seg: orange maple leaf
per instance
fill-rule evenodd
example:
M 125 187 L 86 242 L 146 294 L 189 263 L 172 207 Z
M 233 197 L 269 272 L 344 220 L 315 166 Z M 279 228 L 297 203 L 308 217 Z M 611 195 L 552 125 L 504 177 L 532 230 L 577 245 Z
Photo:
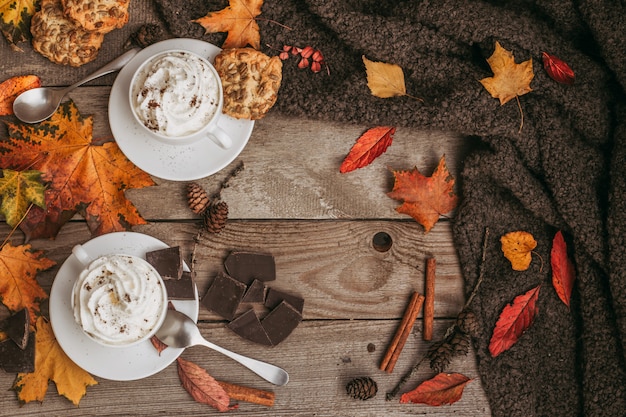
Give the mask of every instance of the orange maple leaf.
M 519 64 L 516 64 L 512 53 L 504 48 L 496 41 L 494 52 L 487 61 L 494 75 L 480 80 L 481 83 L 494 98 L 498 98 L 502 106 L 512 99 L 532 91 L 530 84 L 534 76 L 532 65 L 532 58 Z
M 146 223 L 124 193 L 127 189 L 151 186 L 155 184 L 149 175 L 139 169 L 123 155 L 114 141 L 98 145 L 92 138 L 92 117 L 82 117 L 71 100 L 62 104 L 51 118 L 37 125 L 7 123 L 10 139 L 0 146 L 0 167 L 17 169 L 27 167 L 41 171 L 44 180 L 49 182 L 46 197 L 47 212 L 35 207 L 20 226 L 29 238 L 54 237 L 62 225 L 78 211 L 84 216 L 93 235 L 99 235 L 110 232 L 127 230 L 133 225 Z
M 532 251 L 536 248 L 537 243 L 531 233 L 520 231 L 516 231 L 505 234 L 501 238 L 501 249 L 505 257 L 511 262 L 513 270 L 520 271 L 526 270 L 530 265 L 532 258 Z
M 446 167 L 444 154 L 440 160 L 438 165 L 431 177 L 424 176 L 415 168 L 410 171 L 393 171 L 395 181 L 393 190 L 387 195 L 394 199 L 404 201 L 402 205 L 395 209 L 400 213 L 408 214 L 424 227 L 426 232 L 430 231 L 438 220 L 440 216 L 453 210 L 456 206 L 458 199 L 454 191 L 455 180 Z
M 203 17 L 192 21 L 201 24 L 205 29 L 206 33 L 223 32 L 228 32 L 227 38 L 222 46 L 223 49 L 232 48 L 241 48 L 249 45 L 258 50 L 260 47 L 260 37 L 258 25 L 256 21 L 256 17 L 261 14 L 261 8 L 263 4 L 263 0 L 229 0 L 229 6 L 217 12 L 211 12 Z
M 30 89 L 40 87 L 41 83 L 39 77 L 32 75 L 24 75 L 10 78 L 0 84 L 0 116 L 10 115 L 13 114 L 13 103 L 16 97 L 23 92 Z
M 13 388 L 17 393 L 19 401 L 23 403 L 34 401 L 42 402 L 47 391 L 50 379 L 55 382 L 58 393 L 69 399 L 74 405 L 78 405 L 84 395 L 88 386 L 96 385 L 97 381 L 88 373 L 78 366 L 66 355 L 57 342 L 49 322 L 42 317 L 39 317 L 36 324 L 35 343 L 35 371 L 31 373 L 19 373 L 14 383 Z
M 24 308 L 28 308 L 30 315 L 31 324 L 35 323 L 36 318 L 40 315 L 40 302 L 49 297 L 37 282 L 35 277 L 38 271 L 42 271 L 54 266 L 55 262 L 42 256 L 43 251 L 31 251 L 31 245 L 13 246 L 7 242 L 0 250 L 0 298 L 2 302 L 9 310 L 16 312 Z

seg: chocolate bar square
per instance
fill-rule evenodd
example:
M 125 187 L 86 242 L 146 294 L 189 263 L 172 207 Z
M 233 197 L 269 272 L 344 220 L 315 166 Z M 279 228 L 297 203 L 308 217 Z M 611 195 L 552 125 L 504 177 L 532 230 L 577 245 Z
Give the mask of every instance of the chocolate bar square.
M 243 338 L 262 345 L 271 346 L 272 344 L 253 308 L 250 308 L 227 325 L 228 328 Z
M 248 287 L 243 297 L 242 302 L 253 303 L 259 303 L 263 304 L 265 302 L 266 290 L 266 286 L 262 281 L 255 279 Z
M 145 254 L 146 261 L 152 265 L 162 277 L 164 279 L 175 279 L 177 280 L 181 278 L 183 270 L 183 264 L 181 250 L 179 246 L 175 246 L 149 252 Z
M 204 306 L 228 320 L 232 320 L 240 303 L 246 289 L 246 285 L 221 272 L 218 273 L 213 282 L 202 299 L 202 302 Z
M 276 276 L 275 261 L 273 255 L 259 253 L 239 251 L 235 251 L 230 253 L 224 262 L 225 269 L 230 276 L 248 285 L 255 279 L 265 282 L 275 280 Z
M 173 279 L 168 279 L 164 280 L 164 282 L 168 297 L 168 299 L 181 300 L 191 300 L 195 299 L 195 284 L 191 272 L 183 271 L 181 278 L 177 280 Z
M 267 316 L 261 321 L 261 323 L 270 340 L 273 345 L 277 345 L 290 335 L 302 320 L 302 315 L 296 309 L 283 300 L 276 308 L 269 312 Z
M 0 365 L 6 372 L 13 373 L 19 372 L 22 373 L 27 373 L 34 372 L 35 368 L 35 354 L 36 334 L 32 333 L 29 337 L 29 340 L 24 349 L 20 348 L 13 340 L 9 339 L 0 342 Z
M 273 288 L 269 288 L 266 297 L 264 305 L 270 309 L 276 308 L 282 301 L 286 301 L 288 303 L 293 307 L 294 307 L 301 315 L 303 311 L 304 299 L 298 296 L 278 290 Z

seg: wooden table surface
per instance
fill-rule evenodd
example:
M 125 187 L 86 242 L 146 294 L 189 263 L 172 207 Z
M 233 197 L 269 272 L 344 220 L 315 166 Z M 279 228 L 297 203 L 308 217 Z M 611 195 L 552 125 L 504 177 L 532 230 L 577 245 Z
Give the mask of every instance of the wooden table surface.
M 305 297 L 304 320 L 286 340 L 272 349 L 245 341 L 225 327 L 226 322 L 201 305 L 198 321 L 203 335 L 215 343 L 248 356 L 275 363 L 290 372 L 290 383 L 277 388 L 226 357 L 202 347 L 188 348 L 181 356 L 205 368 L 215 379 L 275 392 L 275 403 L 272 408 L 243 402 L 230 414 L 252 416 L 379 416 L 383 415 L 486 416 L 491 414 L 479 380 L 473 353 L 454 360 L 448 369 L 476 379 L 468 384 L 461 400 L 451 405 L 436 407 L 385 400 L 385 396 L 426 351 L 432 342 L 423 341 L 421 314 L 392 374 L 387 374 L 377 368 L 396 329 L 412 291 L 424 292 L 425 262 L 429 256 L 437 259 L 434 340 L 440 339 L 464 303 L 463 282 L 452 237 L 450 220 L 442 218 L 427 235 L 415 221 L 394 211 L 398 203 L 387 196 L 394 183 L 390 169 L 417 169 L 429 176 L 443 153 L 455 177 L 471 144 L 470 140 L 449 132 L 428 132 L 399 127 L 392 146 L 370 166 L 347 174 L 339 174 L 339 165 L 356 139 L 371 126 L 340 124 L 293 118 L 271 112 L 256 123 L 247 147 L 224 171 L 196 181 L 210 192 L 215 192 L 228 171 L 243 161 L 245 168 L 221 194 L 230 209 L 227 227 L 219 234 L 200 233 L 199 220 L 187 207 L 185 197 L 187 183 L 155 179 L 157 186 L 127 191 L 127 196 L 150 224 L 134 227 L 133 231 L 156 237 L 171 246 L 180 245 L 188 263 L 193 257 L 198 291 L 202 295 L 217 272 L 223 270 L 223 258 L 234 249 L 271 253 L 276 259 L 277 280 L 271 285 Z M 213 415 L 218 411 L 194 401 L 181 386 L 174 363 L 153 376 L 133 381 L 116 381 L 95 377 L 99 384 L 89 387 L 78 408 L 58 394 L 52 381 L 43 402 L 20 405 L 11 387 L 16 375 L 0 371 L 0 415 L 12 416 L 147 415 Z M 132 0 L 130 21 L 126 26 L 107 35 L 97 60 L 79 68 L 57 66 L 33 51 L 29 44 L 22 44 L 24 52 L 13 52 L 3 39 L 0 49 L 0 82 L 14 75 L 33 74 L 40 76 L 44 85 L 69 85 L 120 54 L 127 37 L 142 24 L 158 21 L 150 0 Z M 92 238 L 83 219 L 78 216 L 62 228 L 56 240 L 32 240 L 33 247 L 58 264 L 36 278 L 48 293 L 61 265 L 70 254 L 72 246 Z M 110 89 L 116 77 L 112 73 L 70 93 L 81 114 L 94 116 L 94 138 L 112 138 L 107 112 Z M 346 396 L 345 383 L 360 376 L 369 376 L 379 384 L 378 396 L 363 402 Z M 376 251 L 372 239 L 377 232 L 386 232 L 394 242 L 387 252 Z M 435 374 L 424 364 L 406 386 L 405 392 Z M 17 231 L 11 240 L 15 244 L 23 243 L 23 236 Z M 4 240 L 10 228 L 3 222 L 0 228 Z M 7 138 L 6 126 L 0 126 L 0 138 Z M 0 317 L 9 314 L 3 306 Z

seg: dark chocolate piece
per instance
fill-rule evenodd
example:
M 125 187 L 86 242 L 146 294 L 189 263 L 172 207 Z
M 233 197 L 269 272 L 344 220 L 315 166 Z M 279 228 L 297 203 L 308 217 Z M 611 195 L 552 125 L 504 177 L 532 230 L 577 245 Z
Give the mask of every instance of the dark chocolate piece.
M 225 268 L 229 275 L 249 286 L 255 278 L 264 282 L 276 280 L 276 276 L 275 261 L 273 255 L 259 253 L 236 251 L 229 254 L 224 263 Z
M 266 297 L 264 305 L 270 309 L 274 309 L 283 301 L 287 302 L 298 311 L 299 311 L 301 315 L 303 311 L 304 299 L 298 296 L 281 291 L 273 288 L 269 288 Z
M 253 303 L 259 303 L 263 304 L 265 302 L 266 290 L 267 289 L 265 285 L 262 281 L 255 279 L 248 287 L 243 297 L 242 302 Z
M 30 315 L 28 309 L 24 308 L 6 319 L 6 322 L 3 327 L 10 339 L 21 349 L 25 349 L 28 343 L 29 335 Z
M 183 271 L 183 264 L 181 251 L 179 246 L 174 247 L 170 247 L 163 249 L 147 252 L 145 256 L 148 263 L 150 263 L 164 279 L 180 279 Z
M 240 302 L 246 289 L 246 285 L 221 272 L 215 278 L 213 282 L 202 299 L 203 305 L 228 320 L 233 320 Z
M 195 284 L 191 273 L 184 271 L 182 274 L 181 278 L 177 280 L 173 279 L 168 279 L 164 280 L 164 282 L 168 297 L 168 299 L 183 300 L 191 299 L 191 300 L 195 299 Z
M 290 335 L 302 320 L 302 315 L 293 307 L 285 301 L 282 301 L 278 306 L 268 313 L 261 323 L 270 340 L 273 345 L 277 345 Z
M 14 341 L 9 338 L 1 342 L 0 343 L 0 365 L 6 372 L 13 373 L 30 373 L 35 371 L 35 344 L 36 334 L 32 333 L 29 337 L 29 341 L 23 350 Z
M 272 344 L 253 308 L 251 308 L 229 323 L 227 327 L 243 338 L 253 342 L 268 346 L 271 346 Z

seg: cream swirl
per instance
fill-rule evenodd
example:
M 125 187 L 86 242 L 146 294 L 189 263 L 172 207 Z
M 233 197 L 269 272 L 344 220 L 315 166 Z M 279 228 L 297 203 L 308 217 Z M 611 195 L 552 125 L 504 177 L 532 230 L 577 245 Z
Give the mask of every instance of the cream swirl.
M 181 51 L 159 54 L 143 65 L 137 74 L 132 86 L 131 104 L 138 119 L 149 129 L 159 134 L 170 137 L 181 137 L 190 135 L 199 131 L 209 123 L 216 113 L 220 99 L 219 79 L 207 61 L 192 53 Z
M 75 319 L 87 334 L 96 340 L 109 345 L 128 345 L 140 340 L 153 331 L 165 313 L 164 306 L 167 302 L 166 292 L 158 272 L 144 260 L 130 255 L 111 255 L 98 258 L 82 271 L 73 288 L 73 305 Z

